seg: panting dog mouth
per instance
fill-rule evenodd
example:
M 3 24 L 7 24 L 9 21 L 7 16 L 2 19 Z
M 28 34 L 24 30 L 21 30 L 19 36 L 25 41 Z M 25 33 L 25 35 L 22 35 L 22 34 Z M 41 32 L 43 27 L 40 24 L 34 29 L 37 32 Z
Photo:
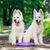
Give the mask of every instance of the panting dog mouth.
M 40 21 L 36 20 L 36 22 L 39 26 L 41 22 L 41 19 Z
M 20 22 L 15 20 L 13 21 L 16 23 L 14 24 L 19 25 Z
M 16 25 L 19 26 L 19 22 L 20 24 L 19 20 L 17 23 L 16 21 Z

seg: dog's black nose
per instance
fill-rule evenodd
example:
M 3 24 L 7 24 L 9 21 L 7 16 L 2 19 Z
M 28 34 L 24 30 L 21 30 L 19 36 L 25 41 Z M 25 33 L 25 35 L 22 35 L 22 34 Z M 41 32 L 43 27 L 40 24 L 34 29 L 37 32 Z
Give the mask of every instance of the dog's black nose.
M 35 21 L 38 22 L 38 20 Z
M 13 21 L 16 22 L 16 20 Z

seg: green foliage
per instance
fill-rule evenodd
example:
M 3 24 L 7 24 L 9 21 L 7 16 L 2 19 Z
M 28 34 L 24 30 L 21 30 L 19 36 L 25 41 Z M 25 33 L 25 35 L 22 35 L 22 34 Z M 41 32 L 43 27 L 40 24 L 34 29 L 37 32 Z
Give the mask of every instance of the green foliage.
M 11 30 L 7 30 L 7 31 L 3 33 L 9 35 L 11 32 Z
M 44 21 L 44 34 L 48 36 L 50 36 L 50 15 L 46 10 L 44 17 L 45 18 Z
M 45 21 L 44 24 L 44 34 L 48 36 L 50 36 L 50 21 Z
M 44 0 L 24 0 L 24 20 L 26 25 L 29 26 L 32 22 L 33 14 L 33 10 L 34 8 L 38 10 L 41 8 L 44 10 L 45 6 Z
M 12 21 L 12 14 L 14 9 L 19 9 L 23 12 L 24 16 L 23 14 L 24 18 L 24 21 L 26 26 L 27 26 L 31 25 L 33 17 L 33 10 L 34 8 L 38 10 L 41 8 L 42 10 L 43 8 L 43 12 L 45 10 L 45 6 L 46 6 L 44 2 L 44 0 L 0 0 L 0 29 L 1 31 L 4 27 L 3 26 L 4 21 L 6 25 L 11 25 Z M 50 32 L 50 21 L 45 21 L 44 24 L 44 34 L 49 35 L 50 35 L 49 30 Z M 47 12 L 46 11 L 44 17 L 45 19 L 44 20 L 49 17 L 49 13 Z M 4 15 L 2 14 L 5 13 Z M 8 32 L 10 32 L 9 30 Z M 4 19 L 4 20 L 3 21 L 3 19 Z M 7 23 L 6 24 L 6 22 L 7 22 Z
M 0 31 L 3 30 L 3 9 L 1 5 L 0 10 Z
M 33 9 L 36 8 L 37 10 L 41 8 L 44 9 L 45 5 L 44 0 L 0 0 L 0 5 L 2 10 L 3 8 L 3 12 L 0 13 L 1 15 L 2 13 L 5 14 L 0 16 L 4 19 L 3 20 L 3 23 L 7 25 L 11 25 L 12 15 L 12 11 L 15 9 L 19 9 L 23 12 L 24 16 L 24 21 L 27 26 L 29 26 L 31 24 L 33 16 Z M 3 17 L 4 17 L 5 18 L 3 18 Z
M 32 0 L 33 7 L 37 9 L 44 8 L 45 5 L 44 0 Z
M 44 15 L 44 17 L 45 19 L 50 17 L 50 14 L 46 11 Z

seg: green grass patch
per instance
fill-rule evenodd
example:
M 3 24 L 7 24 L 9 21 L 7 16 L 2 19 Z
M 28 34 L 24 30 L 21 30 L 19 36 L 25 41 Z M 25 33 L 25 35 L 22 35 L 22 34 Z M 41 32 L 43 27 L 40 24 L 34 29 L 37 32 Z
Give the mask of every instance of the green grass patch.
M 50 21 L 45 21 L 44 24 L 44 34 L 48 36 L 50 36 Z
M 1 32 L 4 28 L 4 26 L 0 26 L 0 30 Z
M 8 36 L 11 32 L 11 30 L 6 30 L 8 31 L 4 32 L 4 34 L 8 34 Z

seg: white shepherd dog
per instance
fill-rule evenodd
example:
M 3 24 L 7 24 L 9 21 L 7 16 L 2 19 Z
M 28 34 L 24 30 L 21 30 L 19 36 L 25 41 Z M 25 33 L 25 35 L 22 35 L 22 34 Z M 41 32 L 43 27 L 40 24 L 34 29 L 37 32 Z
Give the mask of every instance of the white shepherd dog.
M 16 10 L 16 8 L 13 13 L 12 26 L 12 31 L 9 36 L 9 42 L 13 45 L 17 44 L 16 43 L 16 40 L 18 40 L 18 42 L 22 42 L 22 39 L 24 31 L 24 27 L 23 16 L 22 12 L 20 10 Z
M 38 13 L 34 8 L 34 18 L 32 23 L 28 29 L 27 29 L 25 34 L 24 37 L 24 42 L 30 42 L 30 39 L 33 39 L 36 45 L 39 45 L 40 43 L 43 44 L 43 37 L 42 39 L 43 31 L 43 19 L 44 17 L 42 9 L 38 10 L 40 11 Z

